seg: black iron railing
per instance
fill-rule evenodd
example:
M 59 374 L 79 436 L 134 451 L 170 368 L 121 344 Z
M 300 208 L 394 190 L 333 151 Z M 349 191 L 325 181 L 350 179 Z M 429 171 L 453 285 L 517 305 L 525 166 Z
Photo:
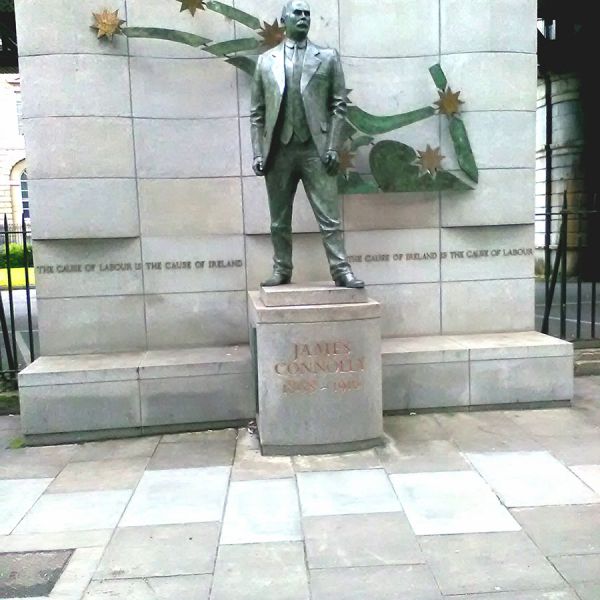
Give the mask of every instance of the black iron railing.
M 20 228 L 8 224 L 8 216 L 4 215 L 3 223 L 0 227 L 0 326 L 1 330 L 0 351 L 0 387 L 10 387 L 16 385 L 17 375 L 20 370 L 35 359 L 35 354 L 32 300 L 33 283 L 30 276 L 30 270 L 33 266 L 31 247 L 31 233 L 23 217 Z M 25 343 L 17 343 L 22 337 Z M 19 302 L 16 302 L 17 293 Z
M 600 329 L 597 285 L 600 280 L 598 265 L 599 257 L 593 257 L 597 237 L 600 233 L 595 226 L 600 218 L 600 203 L 597 195 L 592 196 L 582 207 L 573 208 L 568 206 L 568 195 L 565 191 L 561 208 L 552 208 L 536 216 L 545 219 L 546 224 L 545 247 L 545 287 L 544 310 L 541 326 L 541 332 L 573 341 L 595 340 L 600 338 Z M 551 244 L 552 237 L 556 240 L 556 244 Z

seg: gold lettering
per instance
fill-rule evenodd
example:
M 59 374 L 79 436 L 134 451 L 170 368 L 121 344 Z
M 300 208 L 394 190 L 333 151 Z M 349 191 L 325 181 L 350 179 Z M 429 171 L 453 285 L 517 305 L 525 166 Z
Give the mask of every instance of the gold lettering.
M 350 342 L 341 340 L 334 341 L 321 341 L 310 344 L 304 343 L 293 343 L 293 356 L 291 360 L 279 362 L 274 365 L 275 374 L 288 377 L 307 375 L 324 375 L 328 376 L 338 374 L 365 372 L 365 357 L 352 357 L 352 346 Z

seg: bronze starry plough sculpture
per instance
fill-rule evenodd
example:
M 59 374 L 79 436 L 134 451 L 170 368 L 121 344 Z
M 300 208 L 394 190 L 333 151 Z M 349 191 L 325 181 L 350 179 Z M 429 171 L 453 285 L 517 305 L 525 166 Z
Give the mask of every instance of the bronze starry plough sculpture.
M 453 92 L 440 65 L 436 63 L 429 70 L 438 91 L 439 99 L 428 106 L 397 115 L 379 116 L 370 114 L 350 102 L 348 107 L 346 140 L 341 155 L 340 175 L 338 179 L 340 194 L 368 194 L 384 192 L 398 192 L 460 190 L 472 190 L 478 180 L 478 170 L 461 113 L 460 91 Z M 284 29 L 276 19 L 270 24 L 236 8 L 215 0 L 174 0 L 181 4 L 180 12 L 187 10 L 193 16 L 199 11 L 211 10 L 254 31 L 254 36 L 217 42 L 195 34 L 177 30 L 149 27 L 123 27 L 124 21 L 119 18 L 118 11 L 105 10 L 93 14 L 94 23 L 91 27 L 97 31 L 97 37 L 112 40 L 114 35 L 124 35 L 128 37 L 164 40 L 199 48 L 225 61 L 252 76 L 259 53 L 276 46 L 284 39 Z M 443 169 L 441 165 L 443 158 L 439 148 L 433 148 L 427 143 L 425 150 L 416 150 L 401 142 L 390 140 L 375 141 L 377 137 L 437 115 L 446 115 L 450 136 L 461 172 L 460 176 Z M 359 173 L 354 166 L 355 157 L 360 148 L 369 149 L 370 174 Z

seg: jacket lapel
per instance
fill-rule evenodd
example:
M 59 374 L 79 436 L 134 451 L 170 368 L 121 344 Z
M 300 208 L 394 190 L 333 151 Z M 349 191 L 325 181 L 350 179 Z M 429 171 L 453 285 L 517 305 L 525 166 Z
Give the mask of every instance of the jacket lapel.
M 304 66 L 301 81 L 301 93 L 303 93 L 313 76 L 319 68 L 321 61 L 319 57 L 320 52 L 318 48 L 309 42 L 308 41 L 304 61 Z
M 273 63 L 273 74 L 278 86 L 281 95 L 283 95 L 285 88 L 285 58 L 284 45 L 282 42 L 280 45 L 273 49 L 272 53 Z

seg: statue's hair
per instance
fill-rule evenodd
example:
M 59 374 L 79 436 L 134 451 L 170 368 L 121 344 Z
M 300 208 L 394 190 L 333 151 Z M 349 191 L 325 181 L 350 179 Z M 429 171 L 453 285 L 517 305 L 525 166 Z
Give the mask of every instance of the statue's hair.
M 284 22 L 287 15 L 290 9 L 291 9 L 291 5 L 298 0 L 287 0 L 284 5 L 282 10 L 281 19 L 280 19 L 282 23 Z M 308 3 L 304 0 L 307 5 Z

